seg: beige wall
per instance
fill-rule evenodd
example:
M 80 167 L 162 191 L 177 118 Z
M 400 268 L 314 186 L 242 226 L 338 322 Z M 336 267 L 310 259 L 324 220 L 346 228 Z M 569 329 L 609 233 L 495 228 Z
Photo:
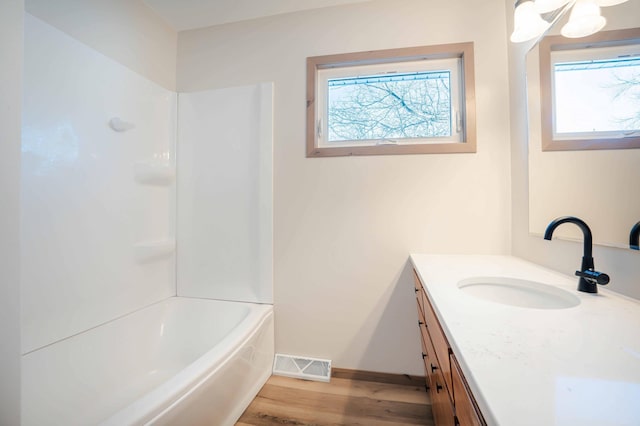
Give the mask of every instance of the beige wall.
M 136 72 L 170 90 L 175 90 L 176 78 L 176 60 L 177 34 L 170 26 L 140 0 L 26 0 L 26 11 L 41 19 Z
M 0 198 L 1 202 L 0 225 L 0 324 L 0 355 L 0 425 L 18 425 L 20 412 L 20 364 L 19 241 L 19 199 L 22 80 L 23 42 L 23 12 L 24 6 L 22 0 L 0 0 Z
M 509 72 L 511 107 L 511 142 L 512 210 L 512 254 L 557 270 L 571 276 L 579 266 L 582 255 L 582 243 L 571 242 L 555 239 L 551 242 L 529 235 L 528 182 L 528 144 L 526 105 L 525 55 L 529 46 L 509 43 Z M 640 254 L 634 251 L 595 245 L 594 256 L 596 268 L 611 275 L 611 281 L 608 288 L 636 298 L 640 298 Z M 513 27 L 513 0 L 505 0 L 509 35 Z
M 507 56 L 504 3 L 490 1 L 393 0 L 366 3 L 297 13 L 179 33 L 178 47 L 178 91 L 192 91 L 269 81 L 275 81 L 274 133 L 275 273 L 276 343 L 278 352 L 332 358 L 336 367 L 402 373 L 424 374 L 417 355 L 420 350 L 408 257 L 410 252 L 465 253 L 508 253 L 510 249 L 510 223 L 509 126 Z M 305 57 L 355 51 L 467 41 L 475 41 L 478 154 L 305 158 Z

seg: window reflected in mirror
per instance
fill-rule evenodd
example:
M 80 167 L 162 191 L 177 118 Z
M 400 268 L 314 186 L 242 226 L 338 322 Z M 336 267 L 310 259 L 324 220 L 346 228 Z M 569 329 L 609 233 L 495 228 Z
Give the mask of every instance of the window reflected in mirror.
M 619 149 L 640 148 L 640 29 L 607 31 L 578 41 L 558 36 L 547 36 L 540 44 L 540 84 L 542 147 L 543 151 L 598 149 Z

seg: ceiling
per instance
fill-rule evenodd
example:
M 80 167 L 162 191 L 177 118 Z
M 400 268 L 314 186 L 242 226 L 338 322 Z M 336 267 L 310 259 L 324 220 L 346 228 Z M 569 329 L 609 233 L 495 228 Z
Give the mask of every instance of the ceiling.
M 176 31 L 180 31 L 228 23 L 293 12 L 346 4 L 363 2 L 371 0 L 142 0 L 172 26 Z

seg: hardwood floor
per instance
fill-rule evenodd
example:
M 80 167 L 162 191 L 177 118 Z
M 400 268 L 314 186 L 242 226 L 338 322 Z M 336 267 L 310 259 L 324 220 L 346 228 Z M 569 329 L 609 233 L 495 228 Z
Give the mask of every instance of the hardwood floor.
M 266 426 L 270 425 L 313 426 L 359 425 L 363 426 L 418 425 L 433 425 L 430 400 L 423 386 L 415 383 L 407 385 L 384 383 L 353 379 L 343 374 L 342 377 L 332 377 L 331 383 L 314 382 L 275 376 L 271 377 L 239 420 L 236 426 Z

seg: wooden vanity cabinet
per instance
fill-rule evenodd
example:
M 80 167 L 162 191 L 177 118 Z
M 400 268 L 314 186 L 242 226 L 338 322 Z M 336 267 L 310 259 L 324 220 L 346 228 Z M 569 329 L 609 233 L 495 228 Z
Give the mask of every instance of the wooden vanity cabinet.
M 453 390 L 455 402 L 455 414 L 459 425 L 465 425 L 480 426 L 485 424 L 479 413 L 480 411 L 475 401 L 472 396 L 455 356 L 452 354 L 450 358 L 452 369 L 452 374 Z
M 422 358 L 424 363 L 426 383 L 432 402 L 432 410 L 436 426 L 482 426 L 486 424 L 470 391 L 457 361 L 445 336 L 422 284 L 414 270 L 414 290 L 416 297 L 422 349 Z

